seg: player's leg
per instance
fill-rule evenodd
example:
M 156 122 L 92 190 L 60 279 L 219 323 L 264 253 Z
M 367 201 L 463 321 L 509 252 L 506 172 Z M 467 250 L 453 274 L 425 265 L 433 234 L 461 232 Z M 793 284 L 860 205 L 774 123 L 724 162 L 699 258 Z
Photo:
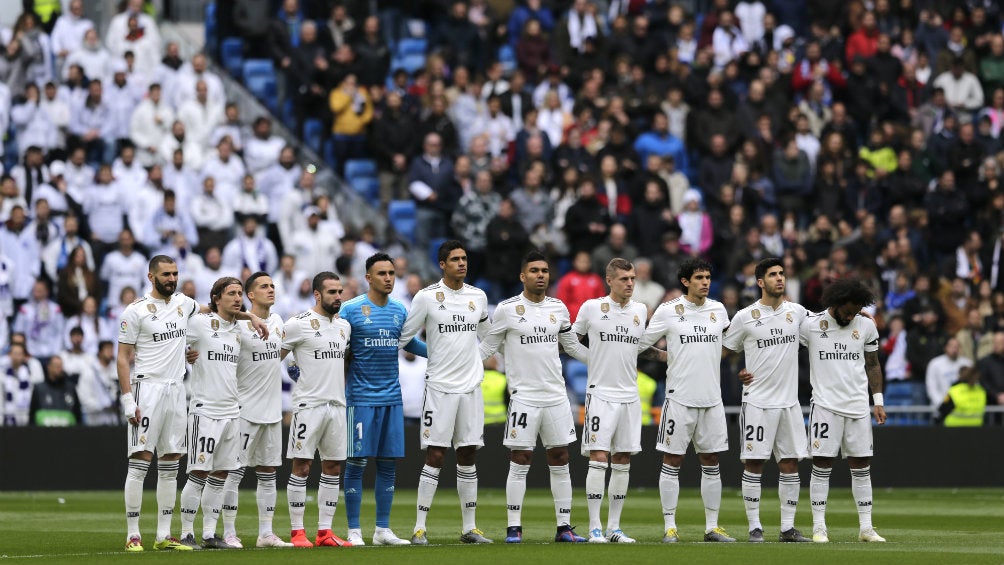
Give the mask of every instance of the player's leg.
M 569 457 L 567 445 L 575 441 L 575 430 L 569 402 L 565 399 L 563 403 L 549 407 L 536 409 L 539 434 L 546 451 L 557 526 L 555 538 L 555 542 L 586 542 L 586 538 L 576 534 L 571 525 L 572 486 L 568 462 Z
M 318 416 L 321 406 L 295 412 L 291 418 L 286 457 L 292 460 L 291 471 L 287 487 L 287 494 L 291 531 L 291 541 L 295 547 L 313 547 L 313 543 L 305 536 L 304 521 L 306 494 L 306 485 L 316 450 L 317 438 L 317 428 L 321 423 Z
M 183 386 L 168 386 L 163 399 L 162 422 L 163 426 L 157 445 L 157 450 L 160 455 L 158 462 L 157 500 L 158 506 L 157 549 L 176 550 L 181 548 L 179 541 L 171 535 L 173 517 L 178 495 L 177 478 L 180 467 L 180 460 L 186 451 L 187 425 L 187 403 Z
M 207 433 L 206 450 L 206 465 L 211 471 L 203 491 L 201 503 L 203 511 L 203 547 L 218 549 L 238 549 L 243 547 L 238 543 L 231 545 L 216 533 L 223 501 L 223 490 L 229 471 L 238 468 L 240 447 L 238 440 L 238 419 L 213 420 L 212 428 L 211 432 Z M 212 448 L 209 447 L 212 440 Z
M 379 408 L 380 429 L 379 440 L 376 452 L 376 479 L 374 489 L 376 508 L 376 525 L 373 538 L 374 545 L 408 545 L 408 541 L 399 538 L 390 527 L 390 517 L 395 489 L 397 460 L 404 456 L 404 421 L 402 404 Z
M 696 424 L 696 418 L 689 409 L 667 398 L 664 403 L 657 441 L 656 449 L 664 453 L 659 482 L 660 498 L 664 520 L 665 534 L 663 540 L 665 544 L 679 541 L 677 530 L 676 517 L 680 490 L 679 471 Z
M 423 405 L 420 441 L 421 447 L 426 450 L 426 459 L 420 474 L 416 505 L 416 521 L 411 540 L 411 544 L 427 545 L 426 530 L 426 520 L 438 487 L 439 477 L 444 463 L 446 448 L 451 447 L 460 395 L 446 393 L 426 388 Z
M 139 523 L 143 494 L 143 485 L 153 457 L 152 453 L 148 451 L 139 451 L 129 455 L 127 473 L 124 486 L 124 498 L 126 514 L 127 530 L 126 551 L 143 551 Z M 134 435 L 136 426 L 128 425 L 127 435 Z
M 240 466 L 228 473 L 225 484 L 221 517 L 223 524 L 224 540 L 232 545 L 242 543 L 236 532 L 236 518 L 238 510 L 238 493 L 240 484 L 244 477 L 246 468 L 249 464 L 249 455 L 257 443 L 257 436 L 261 427 L 240 417 L 238 439 L 240 447 Z
M 882 542 L 887 541 L 875 531 L 872 522 L 872 510 L 873 506 L 872 487 L 870 472 L 870 460 L 873 453 L 872 447 L 873 443 L 871 421 L 871 416 L 854 419 L 846 419 L 842 449 L 848 457 L 848 464 L 850 468 L 852 493 L 856 504 L 859 520 L 859 541 L 870 542 Z
M 633 543 L 635 540 L 624 533 L 620 526 L 621 515 L 628 491 L 630 471 L 630 456 L 641 451 L 641 421 L 642 413 L 640 401 L 618 405 L 618 411 L 615 420 L 617 422 L 611 445 L 612 454 L 610 479 L 608 488 L 610 497 L 609 502 L 606 537 L 609 541 L 617 543 Z
M 587 393 L 586 398 L 583 430 L 580 444 L 583 455 L 589 457 L 589 461 L 586 479 L 587 509 L 589 521 L 589 541 L 595 543 L 604 543 L 608 541 L 603 533 L 601 517 L 601 510 L 606 484 L 606 474 L 609 463 L 610 437 L 614 427 L 607 409 L 609 404 Z
M 763 529 L 760 519 L 760 505 L 762 492 L 761 479 L 764 463 L 770 454 L 770 447 L 773 443 L 773 436 L 768 421 L 768 414 L 766 410 L 743 402 L 740 414 L 740 457 L 744 464 L 744 470 L 741 481 L 743 500 L 748 522 L 749 542 L 764 542 Z
M 345 407 L 328 405 L 323 407 L 326 414 L 326 424 L 321 432 L 318 447 L 321 463 L 321 473 L 318 494 L 318 531 L 315 545 L 322 546 L 351 547 L 351 544 L 333 534 L 331 526 L 338 504 L 342 463 L 346 457 L 347 429 Z
M 810 496 L 813 519 L 813 541 L 819 543 L 829 542 L 825 517 L 828 499 L 830 476 L 833 460 L 838 454 L 843 435 L 843 418 L 821 407 L 814 406 L 810 409 L 809 434 L 809 453 L 812 458 L 812 473 L 810 479 Z
M 180 543 L 192 549 L 201 549 L 201 538 L 194 535 L 194 524 L 202 499 L 211 467 L 207 465 L 205 453 L 206 439 L 205 418 L 192 413 L 188 417 L 188 441 L 187 479 L 180 496 L 181 527 L 181 534 Z
M 698 416 L 693 439 L 695 450 L 698 454 L 702 469 L 701 494 L 705 509 L 706 523 L 704 540 L 714 542 L 735 542 L 718 524 L 722 493 L 722 487 L 718 454 L 727 451 L 728 444 L 724 408 L 722 404 L 707 408 L 697 409 Z
M 282 422 L 276 422 L 262 425 L 253 449 L 250 453 L 246 464 L 255 466 L 257 482 L 256 489 L 256 498 L 258 513 L 259 530 L 256 547 L 289 547 L 293 545 L 284 541 L 275 534 L 273 528 L 273 519 L 277 501 L 276 470 L 282 463 Z
M 477 387 L 470 392 L 458 395 L 456 415 L 453 424 L 453 444 L 456 448 L 457 460 L 457 489 L 460 501 L 463 526 L 461 540 L 465 543 L 493 543 L 476 526 L 476 514 L 478 495 L 478 480 L 476 466 L 476 454 L 478 449 L 483 446 L 484 422 L 484 405 L 481 388 Z
M 522 525 L 521 516 L 527 485 L 527 476 L 532 460 L 532 447 L 530 450 L 524 449 L 511 449 L 510 454 L 510 464 L 506 484 L 507 523 L 505 543 L 522 543 Z
M 354 545 L 365 545 L 362 536 L 360 522 L 360 513 L 363 491 L 362 479 L 367 462 L 367 458 L 376 455 L 368 449 L 368 445 L 372 442 L 371 437 L 375 431 L 373 418 L 376 408 L 367 406 L 349 406 L 347 410 L 347 421 L 353 437 L 347 444 L 347 456 L 345 468 L 345 485 L 344 494 L 348 531 L 347 540 Z
M 798 461 L 807 457 L 807 447 L 805 426 L 801 408 L 796 405 L 780 411 L 773 451 L 778 460 L 779 474 L 779 483 L 778 490 L 781 520 L 779 542 L 807 542 L 812 541 L 804 536 L 795 527 L 795 514 L 799 498 L 800 482 L 798 471 Z

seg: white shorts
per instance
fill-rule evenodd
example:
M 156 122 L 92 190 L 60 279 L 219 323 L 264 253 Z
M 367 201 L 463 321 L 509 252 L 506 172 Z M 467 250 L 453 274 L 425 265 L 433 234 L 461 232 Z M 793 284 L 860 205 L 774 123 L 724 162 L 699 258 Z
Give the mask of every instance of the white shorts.
M 344 406 L 329 403 L 309 408 L 302 409 L 294 413 L 291 420 L 286 458 L 291 459 L 306 459 L 313 460 L 317 451 L 322 461 L 343 461 L 346 457 L 346 410 Z
M 797 405 L 786 408 L 761 408 L 744 402 L 740 416 L 740 460 L 744 462 L 748 460 L 768 460 L 772 453 L 777 461 L 784 459 L 803 459 L 807 457 L 807 446 L 804 423 L 801 408 Z
M 610 453 L 625 453 L 634 454 L 641 451 L 641 405 L 640 400 L 625 403 L 613 402 L 598 398 L 591 394 L 586 394 L 585 417 L 582 434 L 581 449 L 582 455 L 589 456 L 591 451 L 602 451 Z
M 693 442 L 696 453 L 720 453 L 728 450 L 728 443 L 725 414 L 723 404 L 702 408 L 688 407 L 668 398 L 664 402 L 656 449 L 668 454 L 681 455 L 686 453 L 688 445 Z
M 240 468 L 239 456 L 240 450 L 240 444 L 238 440 L 238 418 L 226 419 L 216 419 L 191 413 L 188 419 L 188 471 L 230 471 Z
M 240 418 L 240 434 L 239 441 L 241 445 L 240 460 L 241 465 L 252 467 L 260 466 L 277 467 L 281 465 L 282 459 L 282 422 L 278 422 L 265 424 L 255 423 Z
M 514 399 L 510 400 L 503 445 L 513 450 L 533 450 L 536 445 L 538 434 L 545 449 L 567 446 L 577 440 L 570 405 L 567 398 L 560 404 L 544 407 L 531 406 Z
M 478 387 L 467 393 L 445 393 L 426 387 L 421 422 L 421 447 L 425 449 L 430 446 L 445 447 L 454 447 L 475 446 L 479 448 L 484 445 L 484 405 L 481 388 Z
M 134 381 L 132 385 L 133 395 L 141 413 L 140 425 L 134 426 L 127 423 L 127 452 L 129 456 L 142 451 L 157 452 L 158 457 L 170 454 L 186 454 L 186 424 L 187 408 L 185 386 L 181 383 L 171 383 L 147 381 Z
M 871 415 L 856 418 L 852 418 L 840 415 L 820 406 L 812 405 L 810 411 L 810 417 L 808 433 L 809 443 L 809 454 L 814 457 L 835 457 L 840 453 L 844 457 L 871 457 L 873 453 L 873 443 Z

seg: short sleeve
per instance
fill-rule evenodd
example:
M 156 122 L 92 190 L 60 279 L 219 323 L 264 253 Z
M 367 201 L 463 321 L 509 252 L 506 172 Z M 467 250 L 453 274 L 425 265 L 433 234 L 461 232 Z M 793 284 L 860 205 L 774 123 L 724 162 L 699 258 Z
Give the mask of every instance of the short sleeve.
M 136 308 L 127 307 L 123 312 L 120 318 L 118 337 L 118 342 L 129 345 L 135 345 L 138 339 L 140 322 L 140 317 Z
M 799 327 L 799 340 L 800 344 L 804 346 L 808 346 L 809 344 L 810 333 L 809 328 L 809 317 L 807 316 L 803 318 Z
M 180 294 L 184 302 L 183 306 L 182 306 L 184 310 L 189 312 L 188 317 L 191 318 L 195 314 L 199 312 L 200 308 L 199 304 L 195 300 L 191 298 L 186 295 Z
M 589 322 L 590 316 L 589 314 L 594 303 L 592 300 L 588 300 L 581 306 L 577 314 L 577 317 L 572 326 L 572 330 L 577 334 L 582 335 L 588 335 L 589 329 Z
M 864 340 L 864 348 L 865 352 L 876 352 L 879 348 L 879 337 L 876 326 L 872 320 L 864 317 L 864 336 L 862 336 Z
M 725 331 L 723 339 L 723 346 L 732 351 L 736 352 L 740 352 L 744 350 L 743 344 L 745 337 L 746 329 L 744 321 L 744 311 L 738 312 L 733 319 L 731 324 Z
M 285 325 L 282 345 L 282 349 L 293 351 L 297 345 L 303 341 L 303 334 L 301 324 L 299 324 L 297 318 L 294 317 L 287 321 Z

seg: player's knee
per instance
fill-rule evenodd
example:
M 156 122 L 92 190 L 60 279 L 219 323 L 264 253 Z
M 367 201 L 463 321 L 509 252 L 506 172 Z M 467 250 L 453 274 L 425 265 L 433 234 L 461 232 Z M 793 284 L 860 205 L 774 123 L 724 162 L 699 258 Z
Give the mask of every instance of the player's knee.
M 672 454 L 666 453 L 663 457 L 663 463 L 670 466 L 675 467 L 680 467 L 685 456 L 678 454 Z
M 459 465 L 469 466 L 475 464 L 477 448 L 474 446 L 465 446 L 457 449 L 457 461 Z
M 129 456 L 130 459 L 134 459 L 141 460 L 148 462 L 152 462 L 153 458 L 153 453 L 148 451 L 139 451 Z
M 848 466 L 853 469 L 859 469 L 864 468 L 869 466 L 870 462 L 870 457 L 848 457 Z
M 294 459 L 291 466 L 291 474 L 298 477 L 305 478 L 309 475 L 312 461 L 304 459 Z
M 717 454 L 713 453 L 706 453 L 702 454 L 699 454 L 699 458 L 701 465 L 706 466 L 713 466 L 719 464 L 719 459 Z
M 589 457 L 591 462 L 608 463 L 609 461 L 609 454 L 605 451 L 595 450 L 590 452 L 590 456 Z
M 426 464 L 432 467 L 438 468 L 442 468 L 445 456 L 445 452 L 442 448 L 432 447 L 431 446 L 427 449 L 426 458 Z M 458 453 L 458 462 L 460 458 L 459 451 Z
M 764 466 L 764 460 L 746 460 L 744 464 L 745 470 L 749 472 L 758 474 L 762 474 Z M 788 473 L 789 471 L 784 471 L 783 461 L 779 465 L 779 469 L 783 472 Z
M 520 465 L 530 465 L 532 460 L 532 451 L 522 450 L 512 450 L 510 453 L 510 460 L 514 463 Z
M 629 453 L 614 453 L 611 458 L 611 462 L 614 464 L 630 464 L 631 454 Z
M 778 462 L 778 468 L 781 473 L 789 474 L 798 473 L 798 459 L 789 458 L 787 459 L 783 459 Z M 761 471 L 763 465 L 761 463 Z
M 160 460 L 167 461 L 178 461 L 185 455 L 181 453 L 176 453 L 174 454 L 167 454 L 159 458 Z M 146 460 L 152 460 L 152 454 L 149 452 L 139 452 L 141 453 L 148 454 Z
M 193 470 L 188 471 L 189 476 L 204 480 L 209 476 L 209 471 Z
M 554 466 L 562 466 L 568 464 L 569 457 L 567 448 L 555 448 L 547 451 L 548 464 Z
M 322 473 L 328 475 L 332 476 L 341 474 L 341 462 L 337 461 L 321 461 Z

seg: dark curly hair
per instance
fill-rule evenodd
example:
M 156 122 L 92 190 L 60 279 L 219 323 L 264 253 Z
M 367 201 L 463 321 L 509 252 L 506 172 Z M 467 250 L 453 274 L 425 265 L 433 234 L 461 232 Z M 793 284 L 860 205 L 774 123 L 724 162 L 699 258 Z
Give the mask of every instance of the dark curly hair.
M 677 274 L 677 278 L 680 282 L 682 288 L 685 293 L 687 291 L 687 287 L 683 285 L 682 280 L 690 280 L 695 272 L 702 271 L 712 272 L 712 265 L 707 261 L 697 258 L 693 258 L 683 261 L 679 266 Z
M 839 307 L 848 304 L 859 305 L 863 307 L 873 304 L 875 300 L 874 295 L 870 288 L 864 284 L 861 280 L 854 278 L 848 278 L 844 279 L 839 279 L 834 281 L 824 288 L 821 299 L 821 302 L 824 308 Z

